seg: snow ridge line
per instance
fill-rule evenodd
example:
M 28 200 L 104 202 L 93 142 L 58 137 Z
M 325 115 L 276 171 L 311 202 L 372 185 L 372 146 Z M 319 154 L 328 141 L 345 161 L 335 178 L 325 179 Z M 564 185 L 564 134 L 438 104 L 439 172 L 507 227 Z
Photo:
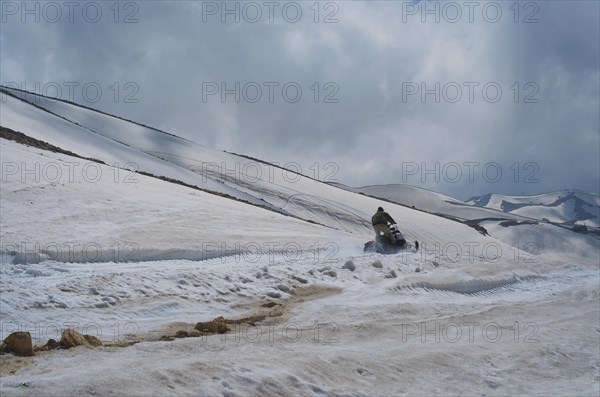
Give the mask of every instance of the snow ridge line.
M 328 251 L 326 247 L 307 249 L 302 248 L 299 252 L 282 249 L 262 250 L 263 249 L 254 250 L 222 247 L 215 244 L 209 244 L 207 248 L 199 249 L 161 249 L 139 248 L 133 245 L 120 251 L 114 249 L 92 250 L 88 252 L 84 250 L 56 251 L 52 250 L 8 251 L 4 250 L 0 251 L 0 263 L 25 264 L 36 264 L 48 261 L 64 263 L 125 263 L 148 262 L 176 260 L 203 261 L 222 258 L 224 262 L 227 257 L 235 257 L 234 260 L 242 260 L 254 262 L 271 258 L 271 260 L 296 261 L 300 253 L 303 257 L 307 255 L 313 258 L 315 254 Z

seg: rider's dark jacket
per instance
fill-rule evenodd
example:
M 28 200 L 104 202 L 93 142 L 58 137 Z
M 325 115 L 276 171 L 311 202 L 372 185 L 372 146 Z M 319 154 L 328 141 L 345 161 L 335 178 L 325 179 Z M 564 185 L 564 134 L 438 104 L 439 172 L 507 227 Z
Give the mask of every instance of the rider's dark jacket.
M 391 225 L 396 223 L 392 217 L 386 212 L 384 211 L 378 211 L 372 218 L 372 225 L 374 226 L 378 224 L 388 225 L 388 221 Z

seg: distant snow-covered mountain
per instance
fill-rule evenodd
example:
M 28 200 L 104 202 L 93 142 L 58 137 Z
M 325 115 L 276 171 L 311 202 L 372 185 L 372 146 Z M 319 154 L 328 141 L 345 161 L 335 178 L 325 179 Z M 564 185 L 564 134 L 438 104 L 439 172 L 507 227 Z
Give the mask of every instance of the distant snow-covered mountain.
M 576 190 L 562 190 L 554 192 L 531 196 L 511 196 L 499 194 L 487 194 L 482 196 L 470 198 L 466 203 L 476 207 L 494 209 L 511 214 L 568 225 L 584 225 L 594 227 L 600 227 L 600 195 Z

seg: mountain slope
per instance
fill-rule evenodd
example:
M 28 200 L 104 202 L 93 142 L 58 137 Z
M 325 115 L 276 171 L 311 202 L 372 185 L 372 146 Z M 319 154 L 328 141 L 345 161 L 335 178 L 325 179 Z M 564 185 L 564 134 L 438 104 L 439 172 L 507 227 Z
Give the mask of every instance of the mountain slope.
M 286 246 L 319 249 L 321 242 L 329 242 L 333 236 L 330 228 L 306 222 L 265 209 L 128 171 L 117 173 L 107 165 L 83 162 L 78 158 L 32 148 L 0 138 L 0 151 L 4 164 L 18 164 L 30 170 L 39 169 L 41 174 L 8 173 L 3 177 L 0 220 L 3 251 L 14 250 L 19 254 L 15 262 L 34 263 L 48 258 L 64 262 L 142 261 L 174 258 L 199 260 L 260 249 L 282 251 Z M 99 178 L 90 179 L 82 170 L 85 163 Z M 73 171 L 70 175 L 63 164 L 70 164 Z M 89 252 L 82 248 L 87 245 Z M 74 241 L 73 249 L 68 249 Z
M 15 96 L 9 95 L 2 105 L 2 114 L 0 125 L 25 134 L 33 138 L 44 141 L 84 157 L 97 159 L 109 165 L 119 168 L 138 170 L 173 178 L 213 191 L 232 195 L 252 202 L 259 203 L 253 196 L 247 195 L 215 181 L 176 164 L 165 161 L 139 150 L 125 142 L 98 133 L 84 124 L 80 124 L 48 111 L 42 106 L 61 103 L 65 108 L 75 113 L 79 110 L 87 115 L 96 112 L 58 101 L 54 101 L 28 93 L 24 94 L 31 102 L 19 99 Z M 124 124 L 118 128 L 109 129 L 118 137 L 119 133 L 123 139 L 134 131 L 138 131 L 141 127 L 133 123 L 120 121 Z M 98 117 L 111 121 L 119 119 L 98 113 Z M 146 141 L 134 132 L 134 138 L 128 142 L 137 140 Z M 171 135 L 173 141 L 184 141 Z M 158 136 L 167 135 L 159 132 Z M 92 116 L 86 116 L 92 120 Z
M 378 200 L 341 189 L 270 164 L 229 153 L 214 150 L 157 130 L 69 103 L 11 90 L 12 95 L 3 106 L 1 125 L 53 144 L 82 156 L 98 159 L 110 165 L 116 163 L 160 176 L 165 176 L 208 190 L 227 194 L 252 203 L 266 206 L 276 211 L 309 221 L 315 222 L 337 230 L 338 235 L 352 235 L 364 240 L 372 238 L 373 233 L 370 223 L 371 216 L 382 203 Z M 386 208 L 399 223 L 402 231 L 408 240 L 417 240 L 430 245 L 451 243 L 460 240 L 472 241 L 482 246 L 491 240 L 473 229 L 460 223 L 393 204 L 386 204 Z

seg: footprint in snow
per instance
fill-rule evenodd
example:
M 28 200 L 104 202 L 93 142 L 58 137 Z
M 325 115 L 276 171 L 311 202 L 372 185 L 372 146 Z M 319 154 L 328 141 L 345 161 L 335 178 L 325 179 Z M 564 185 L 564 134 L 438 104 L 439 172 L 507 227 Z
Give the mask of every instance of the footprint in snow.
M 372 373 L 366 369 L 362 368 L 358 368 L 356 371 L 359 375 L 364 376 L 372 376 Z
M 310 384 L 309 383 L 309 388 L 315 393 L 319 395 L 326 395 L 327 393 L 327 392 L 318 386 Z

